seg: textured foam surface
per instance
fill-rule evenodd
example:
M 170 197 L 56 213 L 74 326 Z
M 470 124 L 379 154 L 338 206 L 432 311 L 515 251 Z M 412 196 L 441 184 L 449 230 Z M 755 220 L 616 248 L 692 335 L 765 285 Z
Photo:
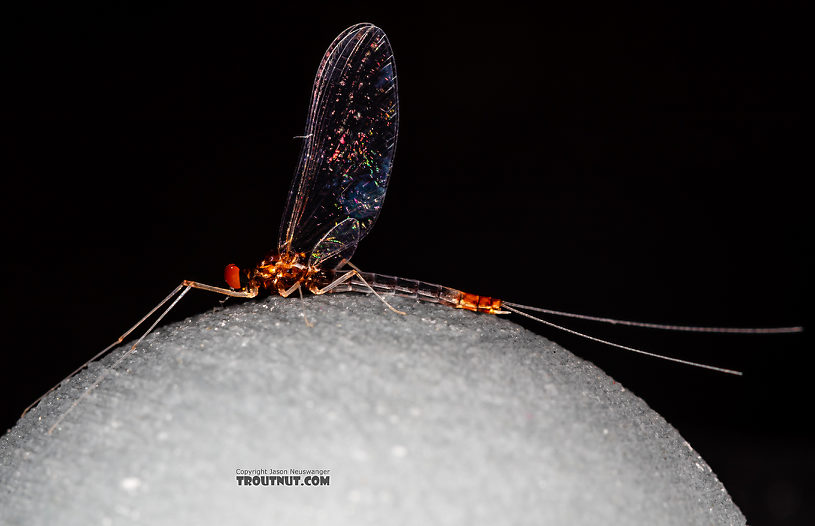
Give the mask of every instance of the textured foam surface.
M 395 316 L 374 298 L 349 294 L 301 299 L 271 298 L 243 303 L 160 328 L 70 413 L 50 437 L 45 430 L 121 351 L 96 364 L 44 400 L 0 440 L 0 523 L 25 525 L 216 524 L 260 523 L 289 524 L 609 524 L 644 525 L 745 524 L 745 519 L 706 463 L 663 418 L 593 365 L 506 320 L 400 299 L 392 301 L 409 315 Z M 237 486 L 237 469 L 329 470 L 329 486 Z M 315 327 L 305 326 L 303 311 Z

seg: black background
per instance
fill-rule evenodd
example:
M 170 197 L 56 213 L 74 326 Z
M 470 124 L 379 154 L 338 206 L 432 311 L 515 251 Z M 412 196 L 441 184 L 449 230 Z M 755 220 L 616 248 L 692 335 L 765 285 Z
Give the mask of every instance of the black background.
M 643 9 L 578 5 L 568 9 L 543 5 L 534 10 L 387 4 L 217 7 L 171 3 L 157 9 L 121 2 L 113 6 L 43 7 L 4 16 L 2 135 L 3 161 L 3 300 L 2 425 L 9 429 L 27 404 L 120 334 L 184 278 L 219 285 L 225 263 L 252 264 L 275 244 L 279 219 L 297 159 L 314 72 L 326 47 L 343 28 L 360 21 L 374 22 L 388 33 L 395 53 L 400 93 L 400 136 L 388 198 L 377 225 L 357 250 L 355 263 L 365 270 L 425 280 L 522 303 L 591 314 L 668 323 L 751 326 L 806 324 L 803 302 L 810 297 L 812 256 L 801 165 L 811 150 L 802 126 L 802 72 L 812 66 L 801 50 L 806 30 L 797 4 L 711 4 Z M 688 335 L 570 323 L 572 328 L 657 352 L 746 371 L 742 379 L 632 355 L 540 327 L 534 329 L 601 367 L 669 420 L 709 463 L 752 524 L 797 524 L 813 517 L 811 474 L 815 465 L 815 445 L 806 428 L 810 406 L 809 335 L 781 336 Z M 170 318 L 177 319 L 217 306 L 216 296 L 191 292 Z

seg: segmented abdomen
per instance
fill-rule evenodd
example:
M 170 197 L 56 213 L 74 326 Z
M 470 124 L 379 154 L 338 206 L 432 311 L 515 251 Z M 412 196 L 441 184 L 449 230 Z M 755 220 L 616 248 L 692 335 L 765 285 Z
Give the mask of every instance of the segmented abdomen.
M 466 293 L 449 287 L 410 279 L 373 273 L 363 272 L 360 276 L 378 293 L 384 295 L 396 295 L 473 311 L 494 314 L 502 313 L 501 308 L 501 300 L 489 297 Z M 371 289 L 356 275 L 324 292 L 329 293 L 350 292 L 371 293 Z M 321 288 L 325 287 L 345 274 L 345 271 L 325 270 L 315 277 L 314 284 Z

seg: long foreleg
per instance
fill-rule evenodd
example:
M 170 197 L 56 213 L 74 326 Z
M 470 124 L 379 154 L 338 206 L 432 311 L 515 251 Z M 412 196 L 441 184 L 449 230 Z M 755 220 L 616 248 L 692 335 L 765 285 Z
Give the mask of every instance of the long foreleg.
M 142 341 L 172 309 L 191 288 L 195 288 L 234 297 L 252 298 L 259 292 L 255 289 L 244 291 L 235 291 L 187 280 L 183 280 L 173 291 L 154 307 L 143 317 L 112 343 L 80 366 L 29 405 L 23 412 L 21 417 L 58 387 L 68 381 L 94 361 L 100 358 L 124 341 L 127 337 L 167 303 L 175 297 L 171 304 L 161 314 L 142 336 L 114 363 L 112 367 L 117 365 L 135 350 Z M 105 369 L 95 381 L 59 418 L 51 427 L 48 432 L 50 434 L 71 410 L 104 379 L 110 369 Z

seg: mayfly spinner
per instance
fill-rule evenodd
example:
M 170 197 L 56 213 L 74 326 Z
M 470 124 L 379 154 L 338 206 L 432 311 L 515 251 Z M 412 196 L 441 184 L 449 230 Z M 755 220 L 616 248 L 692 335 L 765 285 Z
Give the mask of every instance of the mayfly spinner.
M 350 260 L 359 242 L 373 227 L 384 201 L 393 162 L 398 132 L 398 106 L 397 79 L 391 46 L 384 32 L 373 24 L 361 23 L 344 30 L 327 49 L 316 74 L 300 159 L 292 184 L 280 227 L 277 249 L 266 256 L 253 268 L 242 270 L 232 263 L 225 268 L 226 288 L 185 280 L 143 318 L 113 343 L 67 377 L 63 382 L 120 343 L 164 305 L 171 302 L 140 339 L 123 354 L 111 368 L 121 362 L 180 300 L 192 287 L 238 298 L 254 298 L 264 289 L 285 297 L 305 289 L 314 294 L 349 292 L 373 293 L 392 310 L 402 314 L 386 302 L 382 295 L 397 295 L 487 314 L 518 314 L 589 339 L 651 356 L 726 373 L 741 374 L 736 371 L 659 355 L 602 340 L 559 326 L 523 311 L 572 316 L 599 321 L 674 330 L 750 333 L 780 333 L 801 331 L 800 327 L 757 329 L 712 328 L 658 325 L 576 315 L 520 305 L 435 284 L 360 271 Z M 91 387 L 85 391 L 51 427 L 49 434 L 78 402 L 98 385 L 110 369 L 106 369 Z M 28 407 L 26 412 L 57 387 L 61 382 Z

